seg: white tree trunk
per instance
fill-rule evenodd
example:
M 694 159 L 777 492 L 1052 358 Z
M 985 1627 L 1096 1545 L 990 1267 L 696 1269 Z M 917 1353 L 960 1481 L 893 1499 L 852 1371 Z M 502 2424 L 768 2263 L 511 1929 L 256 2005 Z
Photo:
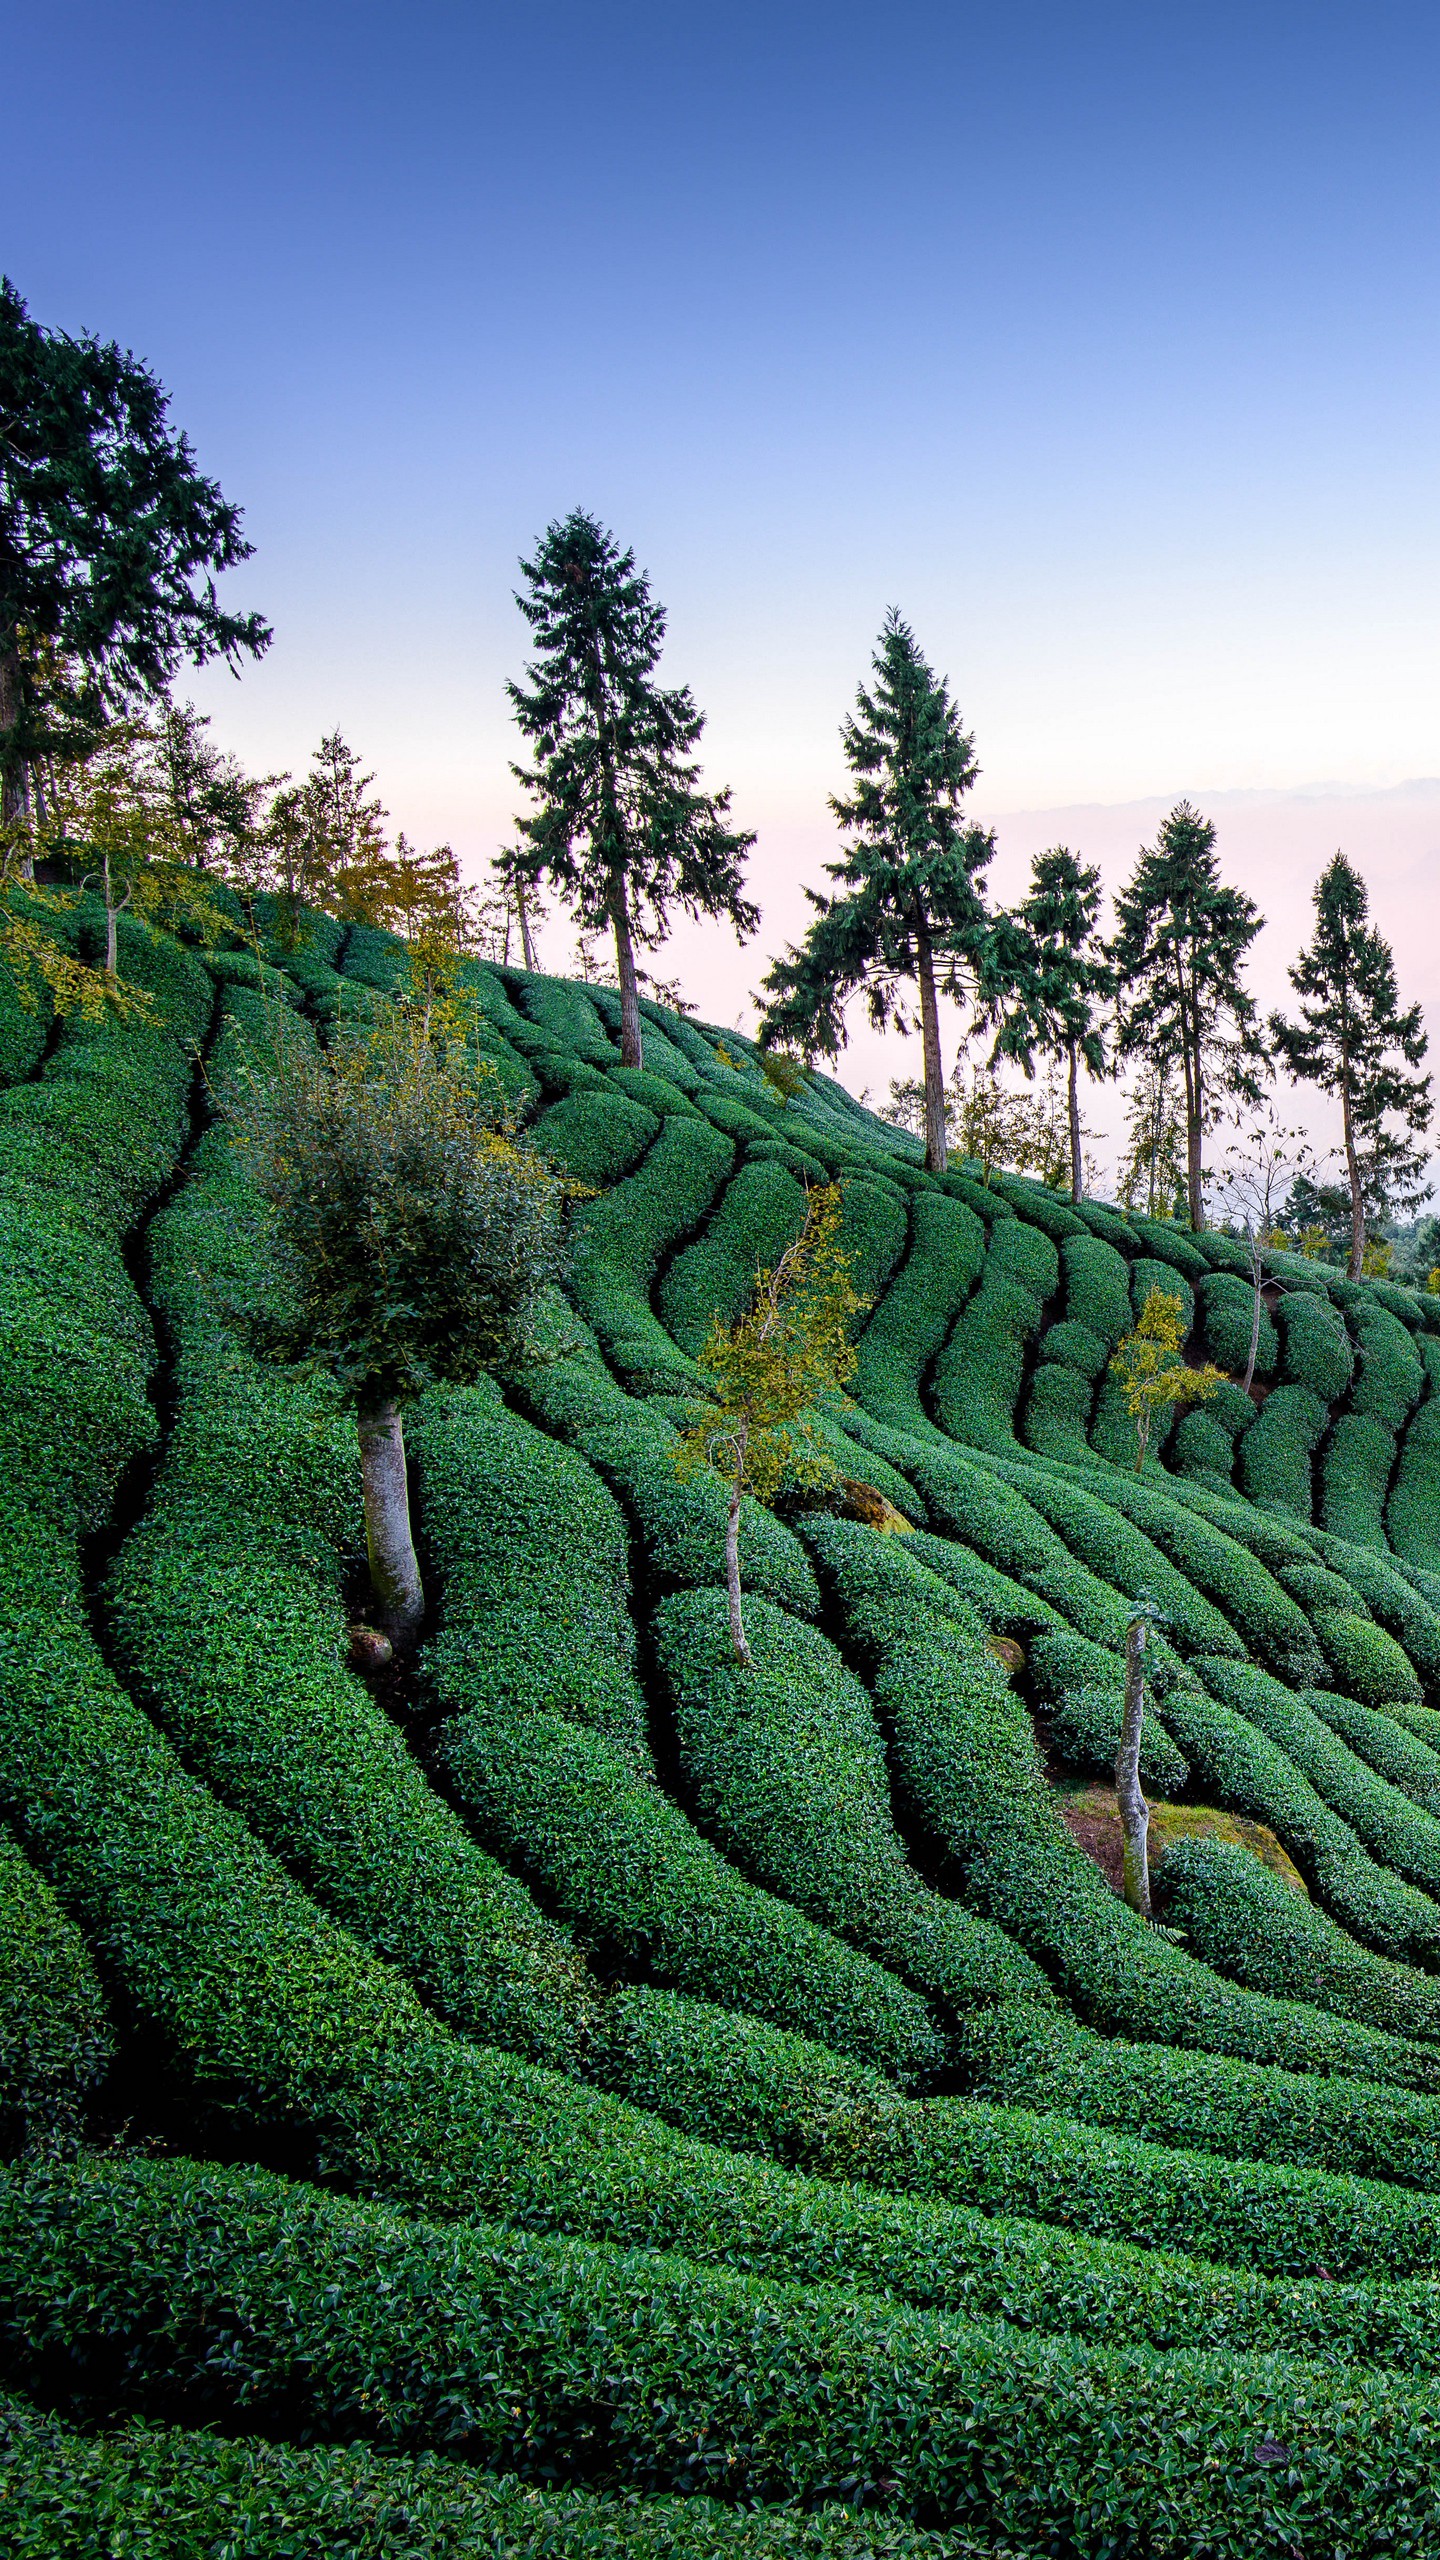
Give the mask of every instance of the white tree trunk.
M 947 1170 L 947 1137 L 943 1072 L 933 960 L 929 938 L 922 928 L 917 935 L 917 971 L 921 1004 L 923 1080 L 926 1134 L 926 1168 L 940 1175 Z
M 1143 1618 L 1132 1619 L 1126 1632 L 1124 1704 L 1120 1745 L 1115 1764 L 1116 1789 L 1124 1838 L 1123 1894 L 1130 1907 L 1148 1920 L 1151 1914 L 1148 1856 L 1148 1807 L 1139 1781 L 1139 1761 L 1144 1711 L 1144 1653 L 1146 1626 Z
M 417 1637 L 423 1614 L 423 1591 L 411 1531 L 402 1418 L 398 1404 L 390 1397 L 362 1400 L 357 1416 L 368 1554 L 372 1583 L 383 1614 L 384 1629 L 397 1655 L 409 1649 Z

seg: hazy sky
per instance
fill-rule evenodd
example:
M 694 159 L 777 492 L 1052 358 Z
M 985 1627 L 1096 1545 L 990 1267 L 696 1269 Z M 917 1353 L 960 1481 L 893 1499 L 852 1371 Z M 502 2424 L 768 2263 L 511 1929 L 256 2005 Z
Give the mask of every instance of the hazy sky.
M 275 648 L 239 685 L 212 673 L 194 688 L 227 740 L 264 766 L 297 765 L 337 721 L 376 769 L 396 821 L 477 861 L 504 837 L 515 800 L 502 682 L 522 658 L 514 562 L 547 519 L 583 503 L 631 541 L 671 614 L 668 668 L 708 710 L 707 767 L 756 830 L 762 947 L 684 935 L 677 956 L 703 1009 L 732 1019 L 832 846 L 824 795 L 840 781 L 836 733 L 888 603 L 899 603 L 954 686 L 982 759 L 976 811 L 999 825 L 1002 889 L 1058 834 L 1120 874 L 1160 813 L 1184 792 L 1217 816 L 1225 858 L 1272 919 L 1256 969 L 1269 998 L 1307 920 L 1307 886 L 1339 840 L 1367 872 L 1407 988 L 1440 1012 L 1440 784 L 1440 533 L 1437 518 L 1440 11 L 1415 5 L 865 6 L 373 5 L 55 1 L 7 22 L 3 261 L 42 320 L 126 341 L 156 366 L 204 464 L 243 506 L 257 557 L 229 586 L 273 619 Z M 900 1066 L 860 1039 L 845 1073 L 875 1083 Z

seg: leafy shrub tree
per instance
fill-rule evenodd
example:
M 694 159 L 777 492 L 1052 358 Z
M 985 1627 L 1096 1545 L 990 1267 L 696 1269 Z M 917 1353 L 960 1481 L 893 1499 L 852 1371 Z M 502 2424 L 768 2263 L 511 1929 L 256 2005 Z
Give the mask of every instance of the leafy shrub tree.
M 1123 1896 L 1132 1909 L 1147 1920 L 1152 1916 L 1148 1856 L 1149 1810 L 1140 1781 L 1140 1761 L 1145 1719 L 1144 1653 L 1148 1626 L 1158 1620 L 1158 1613 L 1141 1603 L 1126 1627 L 1124 1691 L 1120 1740 L 1115 1763 L 1116 1790 L 1123 1835 Z
M 1315 937 L 1287 973 L 1301 1004 L 1296 1024 L 1277 1012 L 1269 1025 L 1275 1046 L 1293 1075 L 1339 1093 L 1350 1200 L 1349 1277 L 1357 1280 L 1365 1271 L 1367 1205 L 1378 1218 L 1392 1205 L 1411 1205 L 1427 1195 L 1421 1176 L 1425 1152 L 1412 1141 L 1429 1126 L 1432 1110 L 1430 1075 L 1412 1073 L 1424 1060 L 1428 1046 L 1419 1003 L 1401 1010 L 1392 950 L 1369 922 L 1365 882 L 1338 851 L 1314 889 Z
M 1314 1175 L 1314 1158 L 1302 1131 L 1283 1128 L 1268 1105 L 1258 1113 L 1225 1158 L 1221 1188 L 1222 1201 L 1239 1228 L 1249 1253 L 1253 1299 L 1250 1344 L 1242 1387 L 1248 1394 L 1255 1375 L 1263 1314 L 1264 1259 L 1266 1251 L 1284 1247 L 1287 1240 L 1280 1227 L 1282 1198 L 1289 1195 L 1296 1180 Z
M 370 1572 L 386 1633 L 398 1652 L 412 1645 L 421 1623 L 423 1594 L 410 1523 L 402 1414 L 404 1405 L 436 1382 L 468 1383 L 525 1355 L 540 1294 L 561 1274 L 564 1185 L 513 1129 L 492 1078 L 461 1039 L 428 1035 L 419 1009 L 397 1007 L 369 1037 L 352 1032 L 323 1053 L 278 1029 L 272 1052 L 228 1090 L 223 1103 L 264 1201 L 287 1306 L 257 1337 L 269 1353 L 328 1374 L 357 1418 Z
M 1114 980 L 1097 930 L 1101 896 L 1100 871 L 1084 863 L 1065 845 L 1037 854 L 1032 863 L 1030 887 L 1016 914 L 1028 942 L 1031 967 L 1029 993 L 1012 1004 L 1000 1033 L 998 1051 L 1020 1058 L 1030 1072 L 1034 1051 L 1064 1062 L 1066 1081 L 1070 1178 L 1073 1201 L 1080 1203 L 1084 1191 L 1083 1134 L 1079 1097 L 1079 1072 L 1082 1061 L 1091 1077 L 1102 1077 L 1108 1070 L 1099 1007 L 1114 993 Z
M 841 1390 L 856 1368 L 856 1354 L 849 1338 L 850 1321 L 868 1304 L 852 1287 L 851 1258 L 837 1243 L 843 1206 L 839 1185 L 825 1185 L 808 1194 L 804 1228 L 771 1269 L 757 1272 L 751 1306 L 727 1327 L 716 1317 L 698 1362 L 713 1384 L 715 1402 L 701 1411 L 676 1445 L 675 1464 L 682 1481 L 710 1469 L 727 1485 L 726 1568 L 731 1641 L 737 1661 L 747 1665 L 752 1657 L 744 1627 L 738 1551 L 742 1500 L 747 1493 L 768 1502 L 785 1482 L 813 1488 L 836 1483 L 840 1472 L 819 1439 L 814 1407 Z
M 1263 1057 L 1254 1003 L 1241 981 L 1240 969 L 1263 921 L 1251 899 L 1220 880 L 1214 826 L 1183 800 L 1163 822 L 1153 848 L 1142 849 L 1135 872 L 1116 900 L 1116 930 L 1108 956 L 1125 993 L 1119 1030 L 1122 1054 L 1178 1059 L 1184 1083 L 1186 1127 L 1186 1187 L 1191 1228 L 1203 1228 L 1203 1139 L 1225 1102 L 1257 1102 Z
M 1123 1338 L 1107 1365 L 1119 1380 L 1126 1407 L 1136 1427 L 1136 1470 L 1144 1468 L 1152 1426 L 1157 1415 L 1210 1398 L 1224 1381 L 1225 1373 L 1211 1364 L 1193 1367 L 1183 1361 L 1184 1305 L 1181 1295 L 1152 1287 L 1133 1331 Z
M 983 869 L 994 853 L 993 832 L 962 823 L 959 803 L 978 775 L 973 737 L 963 729 L 946 681 L 933 673 L 908 625 L 891 609 L 873 660 L 875 690 L 858 689 L 857 716 L 842 727 L 842 747 L 857 784 L 851 797 L 830 802 L 848 844 L 841 860 L 825 867 L 846 893 L 832 898 L 806 891 L 818 912 L 803 941 L 775 962 L 763 981 L 769 997 L 761 1028 L 761 1043 L 836 1056 L 845 1043 L 843 1003 L 863 984 L 873 1022 L 910 1029 L 904 989 L 916 987 L 922 1043 L 926 1157 L 928 1169 L 943 1173 L 947 1160 L 946 1108 L 937 996 L 979 995 L 982 1006 L 998 998 L 1021 943 L 1015 929 L 985 909 Z
M 655 681 L 667 618 L 633 559 L 594 518 L 579 510 L 548 528 L 532 560 L 520 563 L 526 590 L 516 600 L 535 637 L 537 655 L 526 671 L 527 685 L 507 685 L 519 729 L 534 749 L 534 768 L 512 768 L 537 805 L 518 821 L 521 840 L 506 864 L 511 885 L 551 882 L 570 900 L 581 927 L 613 931 L 621 1002 L 623 1063 L 636 1069 L 644 1064 L 634 945 L 653 947 L 665 938 L 672 902 L 691 915 L 728 919 L 742 938 L 754 930 L 760 915 L 742 892 L 743 864 L 755 837 L 729 827 L 730 792 L 703 793 L 693 755 L 705 723 L 688 688 L 666 689 Z

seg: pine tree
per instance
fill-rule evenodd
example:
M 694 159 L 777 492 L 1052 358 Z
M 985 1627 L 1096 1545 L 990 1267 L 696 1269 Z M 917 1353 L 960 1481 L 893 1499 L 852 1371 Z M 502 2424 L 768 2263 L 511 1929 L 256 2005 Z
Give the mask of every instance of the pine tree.
M 1096 1079 L 1107 1072 L 1104 1036 L 1098 1008 L 1114 992 L 1114 978 L 1097 931 L 1101 897 L 1100 873 L 1062 845 L 1038 854 L 1032 863 L 1030 888 L 1016 915 L 1027 940 L 1032 973 L 1030 997 L 1019 996 L 1008 1008 L 997 1046 L 997 1052 L 1018 1057 L 1030 1074 L 1035 1050 L 1063 1060 L 1066 1068 L 1071 1189 L 1074 1202 L 1082 1200 L 1084 1183 L 1079 1078 L 1081 1062 Z
M 841 743 L 857 784 L 852 796 L 829 803 L 849 843 L 840 861 L 825 867 L 847 894 L 834 897 L 806 891 L 818 912 L 803 941 L 774 963 L 763 982 L 769 997 L 760 1032 L 761 1043 L 836 1056 L 845 1042 L 844 1003 L 863 984 L 872 1022 L 911 1029 L 904 989 L 916 986 L 924 1065 L 926 1163 L 943 1172 L 947 1158 L 945 1093 L 937 998 L 970 994 L 994 1004 L 1003 990 L 1005 960 L 1018 941 L 1014 928 L 985 909 L 983 868 L 995 852 L 992 832 L 962 823 L 959 804 L 978 774 L 973 737 L 964 731 L 945 679 L 936 677 L 897 610 L 889 611 L 873 661 L 875 690 L 857 689 L 857 718 L 846 718 Z
M 1263 921 L 1249 896 L 1222 883 L 1215 853 L 1215 827 L 1183 800 L 1162 823 L 1154 848 L 1142 849 L 1133 877 L 1116 900 L 1117 929 L 1108 956 L 1124 993 L 1120 1027 L 1121 1053 L 1173 1055 L 1182 1067 L 1186 1113 L 1186 1187 L 1191 1227 L 1203 1228 L 1203 1138 L 1225 1103 L 1258 1101 L 1265 1057 L 1253 1001 L 1241 981 L 1240 970 Z
M 1393 1205 L 1413 1205 L 1428 1194 L 1420 1179 L 1425 1153 L 1411 1141 L 1429 1126 L 1432 1110 L 1430 1075 L 1409 1073 L 1424 1060 L 1428 1046 L 1419 1004 L 1400 1010 L 1392 948 L 1369 923 L 1365 882 L 1338 851 L 1313 891 L 1317 923 L 1313 942 L 1287 973 L 1301 1003 L 1298 1024 L 1274 1014 L 1270 1027 L 1276 1048 L 1293 1075 L 1339 1094 L 1350 1197 L 1350 1278 L 1361 1277 L 1365 1265 L 1367 1208 L 1379 1218 Z
M 30 768 L 53 750 L 56 728 L 98 730 L 106 716 L 164 691 L 180 663 L 261 654 L 272 636 L 259 614 L 225 612 L 215 597 L 214 575 L 250 557 L 238 510 L 196 469 L 188 440 L 169 426 L 167 396 L 151 371 L 117 345 L 49 330 L 34 321 L 9 278 L 0 280 L 0 775 L 0 819 L 13 828 L 30 816 Z
M 667 619 L 634 561 L 590 515 L 577 511 L 548 528 L 532 560 L 520 562 L 526 589 L 515 600 L 535 636 L 537 654 L 526 670 L 527 686 L 507 685 L 519 728 L 534 750 L 533 768 L 511 767 L 536 804 L 519 822 L 521 841 L 509 863 L 513 883 L 528 887 L 549 879 L 568 900 L 581 929 L 613 931 L 621 1002 L 623 1062 L 632 1067 L 643 1063 L 635 946 L 653 948 L 666 937 L 672 903 L 691 915 L 728 919 L 742 939 L 759 923 L 758 909 L 742 895 L 743 866 L 755 838 L 727 825 L 731 794 L 701 792 L 693 753 L 705 724 L 688 688 L 666 689 L 655 681 Z

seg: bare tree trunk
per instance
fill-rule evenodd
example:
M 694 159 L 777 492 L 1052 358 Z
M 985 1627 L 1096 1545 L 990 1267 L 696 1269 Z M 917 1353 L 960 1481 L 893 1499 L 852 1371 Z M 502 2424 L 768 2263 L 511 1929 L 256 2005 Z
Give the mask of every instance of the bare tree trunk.
M 414 1645 L 423 1614 L 423 1592 L 411 1531 L 402 1418 L 398 1404 L 388 1396 L 362 1399 L 357 1416 L 368 1555 L 373 1588 L 381 1606 L 385 1630 L 397 1656 Z
M 743 1623 L 738 1547 L 744 1460 L 742 1450 L 731 1487 L 728 1506 L 726 1540 L 726 1570 L 731 1640 L 736 1659 L 744 1666 L 751 1662 L 751 1654 Z
M 1148 1808 L 1139 1780 L 1139 1761 L 1144 1711 L 1144 1654 L 1146 1627 L 1143 1617 L 1131 1620 L 1126 1631 L 1124 1704 L 1120 1745 L 1115 1764 L 1116 1791 L 1124 1836 L 1123 1877 L 1124 1898 L 1131 1908 L 1148 1920 L 1151 1916 L 1148 1858 Z
M 535 973 L 536 963 L 529 922 L 524 887 L 517 874 L 515 881 L 515 893 L 516 907 L 521 936 L 524 965 L 528 972 Z
M 1078 1045 L 1073 1036 L 1068 1043 L 1068 1110 L 1073 1202 L 1079 1204 L 1083 1197 L 1083 1166 L 1080 1110 L 1078 1096 Z
M 1203 1147 L 1199 1074 L 1195 1075 L 1193 1082 L 1187 1065 L 1187 1196 L 1192 1231 L 1199 1232 L 1204 1228 L 1203 1184 Z
M 638 987 L 623 877 L 614 876 L 611 910 L 615 933 L 621 1006 L 621 1040 L 622 1064 L 637 1069 L 643 1065 L 643 1045 L 641 1021 L 638 1008 Z
M 947 1138 L 943 1074 L 933 958 L 929 935 L 922 924 L 917 931 L 917 972 L 920 996 L 926 1137 L 926 1169 L 941 1175 L 947 1168 Z
M 1352 1281 L 1362 1277 L 1366 1240 L 1366 1224 L 1359 1162 L 1354 1140 L 1348 1068 L 1342 1070 L 1342 1106 L 1344 1145 L 1351 1196 L 1351 1249 L 1348 1276 Z
M 1253 1295 L 1252 1325 L 1247 1366 L 1243 1382 L 1243 1390 L 1248 1394 L 1252 1386 L 1257 1362 L 1262 1310 L 1262 1294 L 1263 1266 L 1260 1242 L 1257 1236 L 1251 1247 Z
M 29 804 L 28 773 L 24 762 L 11 763 L 7 758 L 0 776 L 0 823 L 7 832 L 13 828 L 28 830 Z M 13 649 L 0 657 L 0 743 L 6 742 L 20 716 L 21 702 L 20 660 Z M 19 865 L 21 878 L 32 882 L 34 875 L 33 846 L 27 845 Z

